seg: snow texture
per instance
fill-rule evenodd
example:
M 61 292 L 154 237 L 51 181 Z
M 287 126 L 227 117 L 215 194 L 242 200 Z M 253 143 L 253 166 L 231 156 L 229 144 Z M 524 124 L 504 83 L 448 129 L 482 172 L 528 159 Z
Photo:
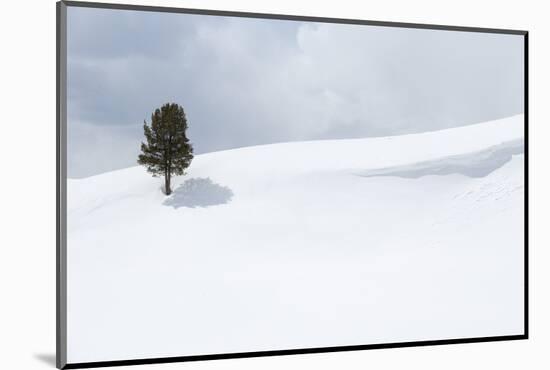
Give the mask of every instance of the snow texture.
M 523 143 L 523 115 L 469 126 L 419 134 L 377 138 L 281 143 L 197 155 L 186 176 L 174 178 L 174 192 L 169 198 L 161 193 L 162 179 L 149 176 L 142 167 L 135 167 L 68 182 L 68 361 L 78 362 L 208 354 L 519 334 L 523 333 L 524 168 Z

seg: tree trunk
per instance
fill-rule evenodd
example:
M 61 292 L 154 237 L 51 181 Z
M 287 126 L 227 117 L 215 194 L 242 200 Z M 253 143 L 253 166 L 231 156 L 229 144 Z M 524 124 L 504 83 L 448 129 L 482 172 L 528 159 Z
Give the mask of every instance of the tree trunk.
M 170 174 L 168 171 L 165 175 L 165 191 L 166 195 L 170 195 L 172 191 L 171 192 L 170 181 Z

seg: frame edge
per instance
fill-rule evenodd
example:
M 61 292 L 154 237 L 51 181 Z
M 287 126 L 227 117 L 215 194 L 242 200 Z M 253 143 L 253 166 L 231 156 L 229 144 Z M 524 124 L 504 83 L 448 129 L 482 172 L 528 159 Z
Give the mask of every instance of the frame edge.
M 134 5 L 130 4 L 86 1 L 72 0 L 62 0 L 66 6 L 102 9 L 139 11 L 155 12 L 178 13 L 248 18 L 314 22 L 347 24 L 388 27 L 426 29 L 430 30 L 453 31 L 503 34 L 520 35 L 528 34 L 526 30 L 489 28 L 470 26 L 460 26 L 436 24 L 412 23 L 393 21 L 364 20 L 349 18 L 338 18 L 318 16 L 310 16 L 270 13 L 262 13 L 237 11 L 191 8 L 161 6 L 147 5 Z
M 169 7 L 67 0 L 56 1 L 56 39 L 57 43 L 56 60 L 56 128 L 57 132 L 56 153 L 56 207 L 56 294 L 56 368 L 61 369 L 70 369 L 188 362 L 197 361 L 326 353 L 396 348 L 416 347 L 523 340 L 529 340 L 529 247 L 528 239 L 529 227 L 528 204 L 529 198 L 528 163 L 529 154 L 528 136 L 529 110 L 528 73 L 529 69 L 528 60 L 528 30 L 482 28 L 478 27 L 395 22 L 326 17 L 244 12 L 223 10 Z M 435 30 L 519 35 L 524 37 L 524 107 L 525 157 L 524 164 L 525 183 L 524 215 L 525 221 L 524 232 L 524 334 L 499 336 L 418 341 L 391 343 L 279 350 L 153 358 L 73 363 L 67 363 L 67 286 L 66 202 L 67 115 L 67 7 L 76 7 L 123 10 L 194 14 L 220 16 L 332 23 Z
M 524 334 L 527 340 L 529 337 L 529 266 L 529 183 L 529 32 L 525 32 L 524 37 L 524 140 L 525 144 L 524 171 L 524 184 L 525 188 L 524 195 L 524 290 Z
M 66 243 L 66 113 L 67 109 L 66 104 L 67 93 L 66 89 L 67 75 L 66 71 L 67 61 L 67 5 L 60 0 L 56 5 L 56 199 L 56 302 L 56 368 L 61 369 L 67 365 L 67 278 Z

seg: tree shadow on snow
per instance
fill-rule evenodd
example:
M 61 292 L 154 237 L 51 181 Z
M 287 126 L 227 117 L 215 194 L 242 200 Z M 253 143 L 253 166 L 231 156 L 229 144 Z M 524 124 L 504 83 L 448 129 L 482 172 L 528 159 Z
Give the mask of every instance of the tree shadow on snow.
M 233 198 L 233 191 L 229 188 L 215 183 L 209 178 L 192 178 L 187 180 L 177 188 L 173 192 L 168 199 L 163 202 L 164 205 L 173 207 L 176 209 L 182 207 L 192 208 L 199 207 L 208 207 L 227 203 Z

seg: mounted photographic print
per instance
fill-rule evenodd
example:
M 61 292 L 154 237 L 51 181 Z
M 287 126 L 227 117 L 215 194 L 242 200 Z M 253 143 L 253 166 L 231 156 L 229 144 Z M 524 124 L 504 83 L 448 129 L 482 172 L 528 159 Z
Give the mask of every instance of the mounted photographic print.
M 88 367 L 504 340 L 527 339 L 527 32 L 354 20 L 76 2 L 58 2 L 58 261 L 57 362 L 59 368 Z

